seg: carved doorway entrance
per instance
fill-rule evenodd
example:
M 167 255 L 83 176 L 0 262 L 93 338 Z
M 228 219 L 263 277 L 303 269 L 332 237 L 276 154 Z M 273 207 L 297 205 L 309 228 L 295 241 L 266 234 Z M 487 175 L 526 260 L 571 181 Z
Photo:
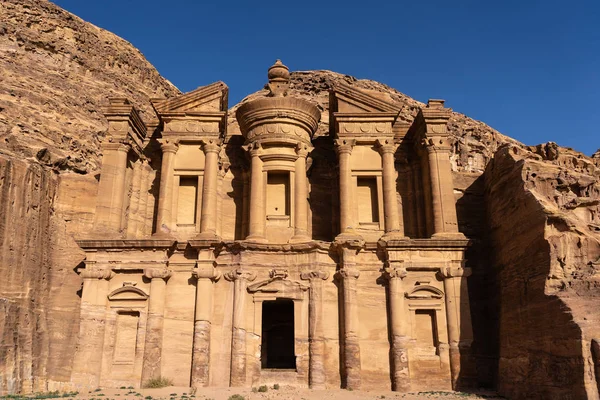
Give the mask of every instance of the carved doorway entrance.
M 278 299 L 274 301 L 264 301 L 262 305 L 262 326 L 261 359 L 261 367 L 271 369 L 295 369 L 296 365 L 294 327 L 294 302 L 289 299 Z

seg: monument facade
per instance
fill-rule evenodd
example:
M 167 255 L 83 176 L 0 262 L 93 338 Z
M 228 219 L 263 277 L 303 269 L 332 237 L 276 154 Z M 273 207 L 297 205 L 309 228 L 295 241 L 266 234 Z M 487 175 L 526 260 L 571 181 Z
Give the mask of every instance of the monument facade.
M 447 125 L 451 113 L 442 100 L 430 100 L 411 123 L 400 118 L 400 110 L 374 93 L 338 83 L 331 91 L 328 114 L 309 101 L 288 95 L 290 73 L 279 60 L 268 71 L 268 96 L 244 102 L 235 112 L 240 132 L 228 132 L 228 88 L 221 81 L 173 98 L 151 100 L 158 119 L 146 125 L 126 98 L 112 98 L 104 113 L 110 125 L 102 147 L 103 155 L 93 231 L 76 240 L 87 256 L 77 269 L 83 280 L 79 337 L 73 366 L 72 383 L 78 387 L 139 386 L 151 378 L 168 377 L 178 386 L 247 386 L 275 383 L 314 388 L 385 389 L 400 391 L 456 389 L 474 384 L 475 374 L 471 350 L 472 334 L 465 253 L 470 243 L 458 229 Z M 329 119 L 329 135 L 315 136 L 320 119 Z

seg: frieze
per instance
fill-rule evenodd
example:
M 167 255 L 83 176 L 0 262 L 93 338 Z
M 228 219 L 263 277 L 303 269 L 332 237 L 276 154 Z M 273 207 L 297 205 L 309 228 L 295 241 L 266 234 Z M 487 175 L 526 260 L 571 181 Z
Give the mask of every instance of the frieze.
M 392 124 L 385 122 L 365 122 L 361 123 L 355 122 L 343 122 L 339 124 L 339 131 L 347 133 L 361 133 L 365 134 L 378 133 L 380 134 L 385 133 L 392 133 Z
M 219 132 L 219 122 L 204 122 L 193 120 L 189 121 L 175 120 L 173 121 L 165 122 L 164 131 L 166 133 L 212 133 Z

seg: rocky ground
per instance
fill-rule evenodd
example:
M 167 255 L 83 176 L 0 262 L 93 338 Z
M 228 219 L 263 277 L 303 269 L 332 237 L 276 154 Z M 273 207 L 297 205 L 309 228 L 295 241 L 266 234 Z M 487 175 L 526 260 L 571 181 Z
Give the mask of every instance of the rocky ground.
M 429 392 L 407 393 L 402 394 L 389 391 L 351 391 L 339 389 L 335 390 L 317 391 L 306 389 L 296 389 L 288 387 L 281 387 L 277 389 L 265 386 L 252 389 L 228 388 L 206 388 L 194 391 L 189 388 L 177 387 L 169 387 L 157 389 L 100 389 L 83 393 L 70 392 L 37 394 L 37 396 L 25 397 L 11 396 L 12 399 L 70 398 L 80 399 L 109 400 L 136 399 L 155 400 L 276 400 L 281 399 L 292 400 L 326 400 L 401 399 L 408 400 L 443 399 L 447 400 L 466 399 L 503 399 L 492 393 L 483 391 L 477 394 L 460 392 Z

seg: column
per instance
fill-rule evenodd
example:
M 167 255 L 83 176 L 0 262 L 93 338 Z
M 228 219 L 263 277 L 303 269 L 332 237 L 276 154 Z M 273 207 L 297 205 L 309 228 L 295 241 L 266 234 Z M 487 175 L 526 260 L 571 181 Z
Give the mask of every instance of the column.
M 224 275 L 226 280 L 234 282 L 234 300 L 233 311 L 232 334 L 231 364 L 230 379 L 230 386 L 234 387 L 245 386 L 246 382 L 246 327 L 245 320 L 247 289 L 247 284 L 256 278 L 257 274 L 238 268 Z
M 127 157 L 131 146 L 121 143 L 103 143 L 102 148 L 103 154 L 101 175 L 98 190 L 98 196 L 95 219 L 95 227 L 97 231 L 116 234 L 120 234 L 123 213 L 124 209 L 125 189 L 127 165 Z
M 325 353 L 325 341 L 323 329 L 323 310 L 322 299 L 323 281 L 329 279 L 329 273 L 324 271 L 311 271 L 301 273 L 301 279 L 310 281 L 309 296 L 309 387 L 312 389 L 325 389 L 326 380 L 324 363 Z
M 153 268 L 144 270 L 144 276 L 151 280 L 145 341 L 143 362 L 142 375 L 142 384 L 153 378 L 157 378 L 161 376 L 161 363 L 165 298 L 166 280 L 171 276 L 172 272 L 166 269 Z
M 404 225 L 402 215 L 398 210 L 398 206 L 396 184 L 396 175 L 394 154 L 396 149 L 392 139 L 378 139 L 377 143 L 379 151 L 382 157 L 383 185 L 383 194 L 385 219 L 385 237 L 404 238 Z
M 465 377 L 461 377 L 461 365 L 465 372 L 472 373 L 469 371 L 470 355 L 470 347 L 473 339 L 467 281 L 467 277 L 471 275 L 471 268 L 445 267 L 440 269 L 440 276 L 443 278 L 444 286 L 447 318 L 450 364 L 452 388 L 455 390 L 460 387 L 459 376 L 463 381 Z
M 94 388 L 99 386 L 101 374 L 105 332 L 106 306 L 109 284 L 108 280 L 112 277 L 112 271 L 108 269 L 101 269 L 88 267 L 81 272 L 83 280 L 83 285 L 80 312 L 80 322 L 79 341 L 76 348 L 73 365 L 72 381 L 77 389 Z
M 201 211 L 200 229 L 200 233 L 199 237 L 207 239 L 213 239 L 217 237 L 216 231 L 217 213 L 217 186 L 218 168 L 218 156 L 220 149 L 219 143 L 215 140 L 202 141 L 202 147 L 205 154 L 205 162 Z
M 165 141 L 161 144 L 162 156 L 162 162 L 160 176 L 160 186 L 158 204 L 157 221 L 155 234 L 160 235 L 169 235 L 174 228 L 174 224 L 172 212 L 173 206 L 173 176 L 174 172 L 175 156 L 178 149 L 178 144 L 169 141 Z
M 137 238 L 137 234 L 138 226 L 142 223 L 141 219 L 140 206 L 141 198 L 143 193 L 142 188 L 143 161 L 141 160 L 134 164 L 133 169 L 132 184 L 127 226 L 127 238 Z
M 249 223 L 249 233 L 247 240 L 259 242 L 265 242 L 265 227 L 266 221 L 264 191 L 263 167 L 263 163 L 259 155 L 261 145 L 255 142 L 249 150 L 251 158 L 251 177 Z
M 213 268 L 212 250 L 201 250 L 201 254 L 204 254 L 206 259 L 198 261 L 198 267 L 193 270 L 192 275 L 197 280 L 193 347 L 192 364 L 191 383 L 193 388 L 207 386 L 209 382 L 210 356 L 211 325 L 213 302 L 213 284 L 220 278 L 220 274 Z
M 335 147 L 338 154 L 339 168 L 340 200 L 340 234 L 353 234 L 352 207 L 352 196 L 353 188 L 350 161 L 350 157 L 353 147 L 355 144 L 355 140 L 337 139 L 335 142 L 336 147 Z
M 407 345 L 409 340 L 407 330 L 408 318 L 405 311 L 403 280 L 407 274 L 406 269 L 393 265 L 398 262 L 389 262 L 392 266 L 385 268 L 384 276 L 388 281 L 389 305 L 391 332 L 391 351 L 393 391 L 406 392 L 410 391 L 410 381 L 408 355 Z
M 294 203 L 295 207 L 294 218 L 295 235 L 291 238 L 290 242 L 303 242 L 310 241 L 310 238 L 308 234 L 308 195 L 307 188 L 308 186 L 306 172 L 306 158 L 308 154 L 308 146 L 302 143 L 297 146 L 296 151 L 298 157 L 295 162 L 295 199 Z
M 359 389 L 361 384 L 361 367 L 360 352 L 359 331 L 360 327 L 358 315 L 357 282 L 360 274 L 355 262 L 355 257 L 362 246 L 353 246 L 346 243 L 337 248 L 341 258 L 340 263 L 341 268 L 337 271 L 335 276 L 341 283 L 343 295 L 343 318 L 344 322 L 343 353 L 343 375 L 347 389 Z

